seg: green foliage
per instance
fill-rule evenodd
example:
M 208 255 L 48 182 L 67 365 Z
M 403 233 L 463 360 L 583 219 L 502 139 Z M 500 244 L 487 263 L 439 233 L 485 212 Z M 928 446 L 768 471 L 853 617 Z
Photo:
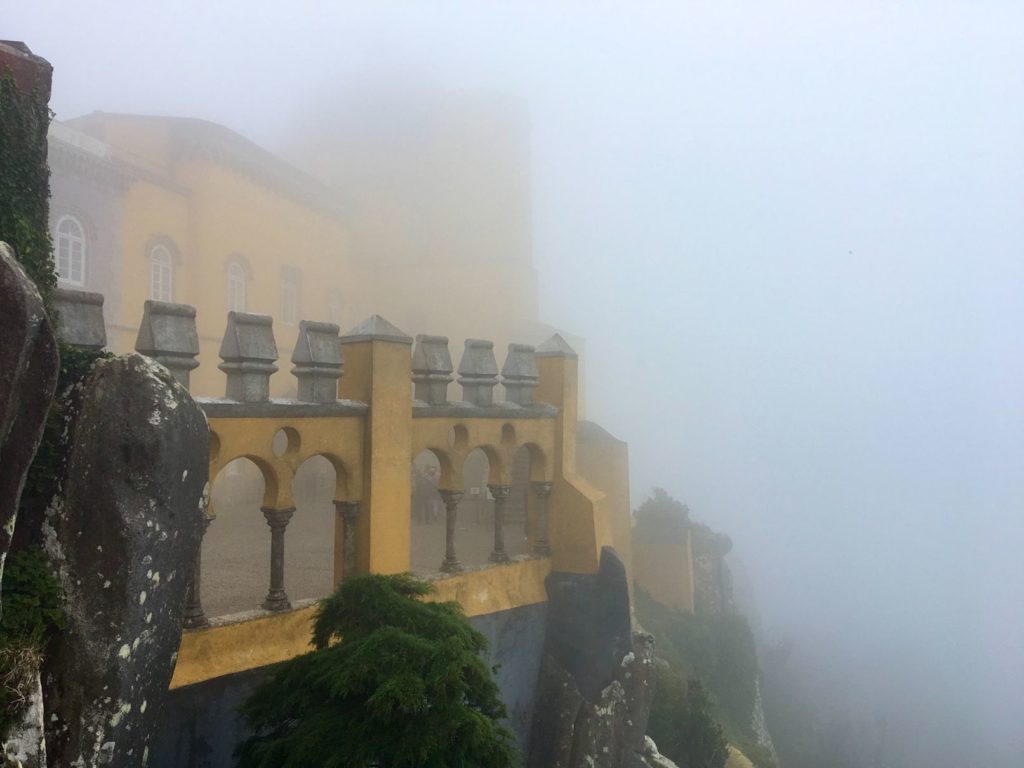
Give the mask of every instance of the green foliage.
M 659 681 L 648 724 L 648 732 L 658 746 L 659 751 L 682 768 L 723 768 L 728 758 L 728 743 L 722 728 L 715 718 L 712 704 L 704 687 L 697 678 L 685 681 L 669 665 L 663 664 L 659 672 Z
M 17 257 L 48 303 L 56 282 L 52 259 L 52 245 L 48 227 L 49 175 L 47 161 L 47 132 L 51 114 L 43 95 L 37 91 L 22 93 L 17 89 L 14 78 L 9 71 L 0 73 L 0 238 L 14 247 Z
M 51 571 L 44 553 L 36 548 L 13 553 L 7 560 L 4 567 L 2 590 L 2 601 L 3 611 L 0 620 L 0 644 L 10 639 L 19 642 L 28 641 L 41 648 L 53 632 L 65 628 L 62 591 Z
M 312 642 L 317 650 L 280 665 L 271 678 L 257 689 L 241 711 L 255 734 L 236 748 L 237 765 L 254 768 L 506 768 L 516 763 L 511 733 L 498 722 L 507 716 L 491 671 L 482 658 L 487 640 L 470 626 L 458 604 L 422 602 L 433 587 L 408 575 L 370 575 L 345 580 L 334 595 L 322 602 L 316 618 Z
M 65 627 L 62 590 L 50 570 L 44 553 L 37 548 L 13 553 L 5 562 L 1 596 L 3 611 L 0 621 L 0 734 L 5 734 L 18 718 L 41 662 L 43 652 L 50 637 Z
M 759 673 L 755 641 L 747 621 L 742 615 L 732 612 L 720 614 L 691 614 L 674 611 L 654 601 L 645 591 L 637 589 L 637 616 L 643 626 L 654 635 L 659 654 L 685 675 L 698 678 L 708 688 L 717 710 L 728 731 L 751 738 L 750 725 L 756 699 L 756 685 Z
M 637 532 L 675 539 L 681 539 L 692 524 L 689 518 L 689 508 L 671 496 L 663 488 L 655 487 L 652 492 L 652 496 L 645 500 L 635 512 Z

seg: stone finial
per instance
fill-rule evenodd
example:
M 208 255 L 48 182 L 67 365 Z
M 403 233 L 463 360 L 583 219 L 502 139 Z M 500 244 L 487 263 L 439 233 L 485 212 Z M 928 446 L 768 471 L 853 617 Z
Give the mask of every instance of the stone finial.
M 578 355 L 560 334 L 555 334 L 536 349 L 535 357 L 557 357 L 573 359 L 577 359 Z
M 227 374 L 226 397 L 241 402 L 265 402 L 269 400 L 269 377 L 279 369 L 273 364 L 279 357 L 272 329 L 272 317 L 265 315 L 229 311 L 226 331 L 219 353 L 224 362 L 217 367 Z
M 55 310 L 58 318 L 57 335 L 63 342 L 84 348 L 98 350 L 106 347 L 106 335 L 103 314 L 104 299 L 103 294 L 59 288 L 54 293 Z
M 187 305 L 147 300 L 144 304 L 144 313 L 135 345 L 136 351 L 164 365 L 185 388 L 189 388 L 190 372 L 200 365 L 196 358 L 199 353 L 199 347 L 196 323 L 196 308 Z
M 447 385 L 452 381 L 453 365 L 449 349 L 449 337 L 426 335 L 421 334 L 417 336 L 412 358 L 412 378 L 415 384 L 415 398 L 433 405 L 444 405 L 447 401 Z
M 295 364 L 292 370 L 293 375 L 298 379 L 297 396 L 301 402 L 332 403 L 337 399 L 337 380 L 343 375 L 343 358 L 338 326 L 334 324 L 302 320 L 300 324 L 298 338 L 290 361 Z
M 345 343 L 368 341 L 389 341 L 408 344 L 412 345 L 413 339 L 384 318 L 379 315 L 374 315 L 365 320 L 345 334 L 342 338 Z
M 493 342 L 485 340 L 466 339 L 464 353 L 459 366 L 459 383 L 463 388 L 463 399 L 475 405 L 488 406 L 493 403 L 493 390 L 498 381 L 498 371 L 493 349 Z
M 539 381 L 539 376 L 535 358 L 535 347 L 527 345 L 513 343 L 508 345 L 508 353 L 501 372 L 502 381 L 506 394 L 506 400 L 521 405 L 530 405 L 533 401 L 533 393 Z

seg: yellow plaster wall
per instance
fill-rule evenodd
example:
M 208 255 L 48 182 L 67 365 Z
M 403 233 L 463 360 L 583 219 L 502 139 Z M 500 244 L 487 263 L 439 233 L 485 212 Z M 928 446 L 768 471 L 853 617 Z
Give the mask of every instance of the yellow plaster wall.
M 556 405 L 560 410 L 555 422 L 553 469 L 555 480 L 550 501 L 549 530 L 554 570 L 585 573 L 597 571 L 601 547 L 614 545 L 606 496 L 577 473 L 578 360 L 572 357 L 556 357 L 538 356 L 537 361 L 539 380 L 535 395 L 536 400 Z
M 362 416 L 323 417 L 303 418 L 209 418 L 211 434 L 210 479 L 214 480 L 222 469 L 234 459 L 244 457 L 254 461 L 263 473 L 266 485 L 263 506 L 279 508 L 294 506 L 292 481 L 300 466 L 312 456 L 323 455 L 334 465 L 337 475 L 335 500 L 357 500 L 362 497 L 363 465 L 362 446 L 364 442 L 365 426 Z M 292 430 L 298 440 L 278 458 L 272 450 L 274 437 L 280 429 Z
M 438 456 L 441 466 L 441 488 L 459 490 L 463 489 L 463 466 L 468 455 L 478 447 L 488 454 L 491 472 L 488 483 L 510 484 L 512 480 L 512 467 L 515 454 L 524 446 L 531 446 L 531 480 L 552 480 L 553 463 L 555 423 L 554 419 L 533 419 L 507 420 L 492 418 L 471 418 L 432 417 L 412 419 L 411 457 L 415 457 L 424 450 L 431 450 Z M 449 435 L 453 428 L 459 430 L 457 440 L 451 441 Z
M 286 660 L 311 650 L 309 645 L 316 605 L 195 630 L 183 632 L 171 685 L 172 689 Z M 459 602 L 469 618 L 547 601 L 543 580 L 550 571 L 550 561 L 545 558 L 517 560 L 508 564 L 465 573 L 435 581 L 436 591 L 428 600 Z
M 411 494 L 410 455 L 412 414 L 411 369 L 411 348 L 409 344 L 380 340 L 343 343 L 344 358 L 351 374 L 344 376 L 339 383 L 340 397 L 371 403 L 366 436 L 363 445 L 363 511 L 357 521 L 358 570 L 362 572 L 391 573 L 408 571 L 410 566 L 411 523 L 409 506 Z
M 623 561 L 632 586 L 633 554 L 632 515 L 630 504 L 628 444 L 616 439 L 596 425 L 591 425 L 587 431 L 581 426 L 577 431 L 577 472 L 605 495 L 605 521 L 612 544 Z
M 634 528 L 633 545 L 633 576 L 635 585 L 645 590 L 659 603 L 683 611 L 692 613 L 694 609 L 694 585 L 691 532 L 686 530 L 684 538 L 678 541 L 668 538 L 645 534 L 642 528 Z
M 165 237 L 173 242 L 181 256 L 176 265 L 175 300 L 184 295 L 180 288 L 197 267 L 187 256 L 193 247 L 190 225 L 190 197 L 183 192 L 172 190 L 151 181 L 141 180 L 133 183 L 122 200 L 122 251 L 120 257 L 121 294 L 115 321 L 116 327 L 108 330 L 108 347 L 119 353 L 133 350 L 145 300 L 149 298 L 150 282 L 149 248 L 155 237 Z

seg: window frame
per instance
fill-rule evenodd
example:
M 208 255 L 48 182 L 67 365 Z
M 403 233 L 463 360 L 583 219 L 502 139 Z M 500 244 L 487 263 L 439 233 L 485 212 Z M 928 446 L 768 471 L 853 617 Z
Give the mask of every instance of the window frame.
M 149 296 L 153 300 L 172 303 L 174 299 L 175 278 L 174 257 L 170 247 L 163 243 L 157 243 L 149 248 Z M 162 289 L 159 296 L 157 289 L 157 276 L 159 276 L 159 288 L 167 288 L 165 293 Z
M 87 240 L 84 226 L 79 218 L 70 214 L 65 214 L 57 221 L 56 232 L 56 246 L 54 250 L 54 269 L 61 284 L 76 286 L 84 286 L 86 281 L 87 255 Z M 68 276 L 61 274 L 62 248 L 67 242 Z M 76 280 L 73 276 L 75 271 L 75 260 L 74 247 L 76 243 L 79 247 L 78 259 L 79 263 L 80 278 Z M 65 232 L 61 230 L 67 222 L 77 228 L 77 233 Z
M 227 267 L 227 311 L 247 312 L 248 283 L 248 273 L 244 265 L 236 260 L 232 260 Z M 240 294 L 240 302 L 235 301 L 236 293 Z

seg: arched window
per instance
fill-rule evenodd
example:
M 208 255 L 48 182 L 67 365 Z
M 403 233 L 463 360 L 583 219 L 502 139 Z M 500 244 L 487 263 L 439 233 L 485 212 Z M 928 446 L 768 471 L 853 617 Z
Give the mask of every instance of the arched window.
M 169 302 L 173 301 L 173 258 L 169 249 L 165 245 L 159 244 L 153 247 L 150 252 L 150 297 L 155 300 Z
M 227 306 L 229 311 L 237 311 L 242 312 L 246 311 L 247 291 L 247 277 L 245 268 L 238 261 L 233 261 L 227 267 Z
M 86 256 L 84 230 L 81 224 L 74 216 L 63 216 L 57 224 L 56 267 L 59 279 L 63 282 L 75 285 L 83 285 L 85 281 L 85 260 Z

